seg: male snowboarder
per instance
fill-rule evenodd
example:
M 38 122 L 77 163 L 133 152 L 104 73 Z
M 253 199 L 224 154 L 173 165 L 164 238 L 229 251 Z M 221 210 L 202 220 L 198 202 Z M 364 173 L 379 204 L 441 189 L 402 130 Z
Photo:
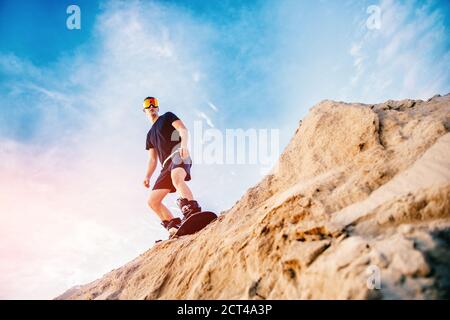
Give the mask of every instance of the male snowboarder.
M 158 215 L 162 222 L 161 224 L 168 230 L 170 236 L 176 233 L 182 222 L 189 218 L 192 215 L 201 211 L 201 206 L 194 200 L 191 190 L 185 182 L 191 180 L 191 176 L 190 171 L 192 163 L 187 146 L 188 140 L 188 132 L 184 124 L 176 115 L 171 112 L 167 112 L 159 116 L 159 104 L 157 99 L 153 97 L 146 97 L 143 103 L 143 110 L 153 124 L 147 134 L 146 143 L 146 150 L 148 150 L 149 158 L 146 175 L 143 183 L 146 188 L 149 188 L 150 179 L 156 168 L 158 158 L 162 166 L 161 171 L 153 187 L 148 200 L 149 207 Z M 161 202 L 168 193 L 173 193 L 176 191 L 180 198 L 176 201 L 183 214 L 183 221 L 179 218 L 175 218 L 166 206 Z

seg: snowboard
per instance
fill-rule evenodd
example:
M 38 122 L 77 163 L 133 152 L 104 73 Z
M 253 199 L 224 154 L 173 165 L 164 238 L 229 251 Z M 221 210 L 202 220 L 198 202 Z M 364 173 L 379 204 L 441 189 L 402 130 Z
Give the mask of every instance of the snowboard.
M 178 230 L 171 238 L 176 238 L 181 236 L 193 234 L 201 230 L 216 219 L 217 215 L 210 211 L 203 211 L 191 215 L 188 219 L 183 222 Z

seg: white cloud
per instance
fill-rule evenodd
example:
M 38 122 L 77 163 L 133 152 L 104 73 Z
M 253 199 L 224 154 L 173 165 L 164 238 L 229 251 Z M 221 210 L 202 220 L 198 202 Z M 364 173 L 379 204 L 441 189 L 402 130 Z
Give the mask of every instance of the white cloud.
M 28 90 L 34 90 L 45 95 L 49 98 L 50 98 L 54 100 L 59 100 L 65 106 L 66 106 L 70 103 L 70 99 L 64 94 L 55 90 L 50 90 L 40 86 L 33 83 L 31 83 L 24 86 Z
M 380 4 L 382 21 L 380 29 L 370 30 L 362 26 L 364 32 L 350 46 L 349 53 L 353 60 L 354 69 L 349 79 L 349 86 L 342 89 L 341 100 L 358 100 L 364 102 L 375 102 L 387 99 L 419 98 L 425 99 L 437 93 L 445 93 L 449 88 L 450 61 L 448 52 L 448 39 L 445 33 L 445 23 L 439 9 L 433 9 L 432 2 L 423 2 L 413 1 L 405 3 L 401 3 L 390 0 L 383 0 Z M 447 53 L 442 56 L 443 59 L 435 60 L 434 55 L 441 50 L 447 50 Z
M 19 58 L 15 54 L 11 53 L 0 53 L 0 70 L 7 73 L 16 75 L 36 77 L 41 77 L 41 71 L 36 67 L 29 61 Z
M 362 43 L 353 43 L 351 46 L 349 53 L 354 58 L 353 65 L 355 67 L 356 71 L 352 78 L 350 82 L 352 86 L 356 85 L 361 76 L 363 75 L 364 71 L 364 64 L 363 66 L 364 57 L 362 53 L 361 52 L 362 47 Z
M 359 42 L 359 44 L 354 43 L 351 45 L 350 52 L 349 50 L 350 55 L 356 57 L 360 55 L 360 51 L 362 46 Z
M 199 82 L 203 76 L 200 72 L 194 72 L 192 75 L 193 81 L 195 82 Z

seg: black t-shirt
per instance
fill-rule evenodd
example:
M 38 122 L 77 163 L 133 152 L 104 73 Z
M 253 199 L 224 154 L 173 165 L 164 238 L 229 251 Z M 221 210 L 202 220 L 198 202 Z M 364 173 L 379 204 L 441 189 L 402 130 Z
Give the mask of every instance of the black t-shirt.
M 151 148 L 155 148 L 157 152 L 161 165 L 167 157 L 176 149 L 175 147 L 181 142 L 181 138 L 178 132 L 172 125 L 173 122 L 179 119 L 176 115 L 171 112 L 167 112 L 160 116 L 150 129 L 147 135 L 146 142 L 146 150 L 149 150 Z

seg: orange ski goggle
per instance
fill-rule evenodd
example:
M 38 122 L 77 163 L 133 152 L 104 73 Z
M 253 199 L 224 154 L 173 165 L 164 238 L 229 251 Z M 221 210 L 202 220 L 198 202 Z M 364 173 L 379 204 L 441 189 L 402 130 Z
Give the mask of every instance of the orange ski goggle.
M 144 109 L 147 109 L 151 107 L 152 105 L 155 108 L 159 107 L 158 100 L 155 98 L 148 98 L 144 100 L 143 105 Z

